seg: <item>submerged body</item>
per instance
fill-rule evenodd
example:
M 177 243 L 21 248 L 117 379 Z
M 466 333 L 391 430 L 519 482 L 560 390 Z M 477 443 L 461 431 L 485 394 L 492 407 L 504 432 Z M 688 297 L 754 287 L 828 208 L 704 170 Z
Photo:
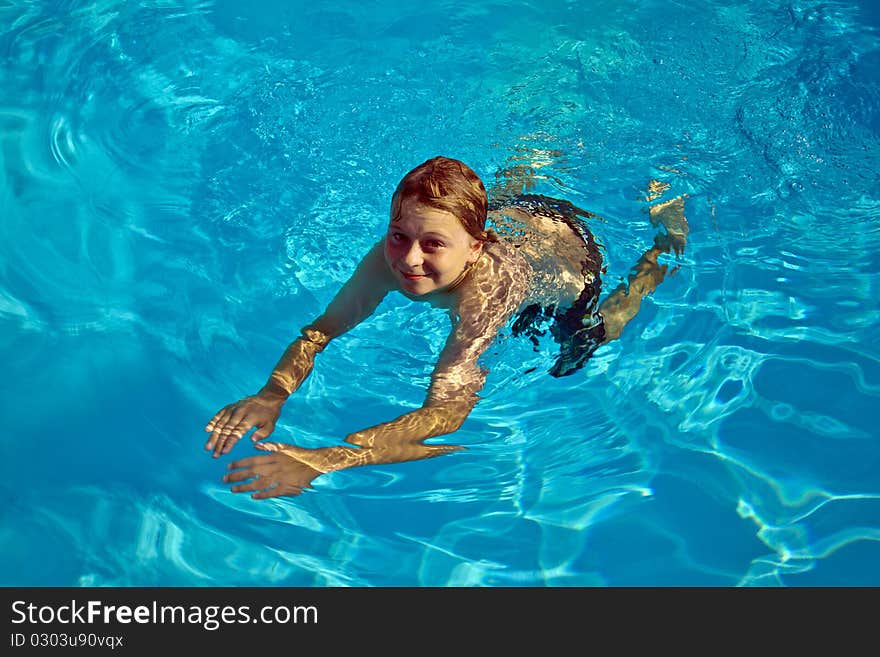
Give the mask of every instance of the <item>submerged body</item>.
M 534 343 L 549 330 L 560 346 L 560 355 L 549 372 L 553 376 L 567 376 L 581 367 L 605 338 L 603 317 L 598 309 L 603 261 L 598 245 L 583 219 L 594 215 L 565 201 L 540 195 L 518 195 L 506 202 L 490 207 L 489 217 L 501 239 L 514 247 L 529 266 L 529 292 L 512 326 L 513 335 L 527 335 Z
M 560 346 L 560 354 L 550 373 L 561 377 L 580 369 L 598 345 L 616 337 L 638 309 L 641 298 L 660 283 L 667 267 L 656 264 L 658 254 L 682 247 L 687 225 L 681 212 L 657 213 L 656 218 L 668 230 L 640 260 L 626 285 L 620 286 L 599 304 L 602 260 L 591 233 L 579 219 L 591 215 L 565 201 L 534 195 L 516 195 L 489 207 L 481 181 L 466 166 L 454 160 L 435 158 L 415 169 L 400 184 L 392 202 L 392 215 L 386 235 L 369 250 L 352 276 L 317 319 L 302 329 L 300 337 L 290 344 L 260 392 L 221 409 L 205 427 L 211 434 L 206 446 L 216 457 L 227 452 L 251 428 L 256 448 L 272 453 L 235 461 L 224 481 L 241 483 L 232 487 L 233 492 L 250 491 L 255 498 L 296 495 L 320 474 L 356 466 L 428 458 L 460 449 L 454 445 L 425 445 L 424 439 L 457 431 L 472 409 L 488 373 L 477 361 L 511 319 L 513 333 L 536 339 L 548 329 Z M 423 406 L 391 421 L 350 434 L 344 446 L 309 449 L 278 443 L 257 443 L 272 433 L 284 402 L 310 374 L 316 356 L 331 341 L 366 319 L 392 290 L 449 311 L 453 326 L 436 364 Z M 457 194 L 449 191 L 450 181 L 464 191 Z M 496 230 L 484 230 L 488 218 Z

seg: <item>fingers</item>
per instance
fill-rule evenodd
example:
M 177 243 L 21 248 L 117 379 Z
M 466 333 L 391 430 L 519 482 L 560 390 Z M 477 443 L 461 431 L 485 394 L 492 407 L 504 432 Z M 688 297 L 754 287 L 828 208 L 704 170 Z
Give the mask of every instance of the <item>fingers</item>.
M 273 422 L 267 422 L 256 431 L 252 434 L 251 438 L 253 442 L 257 442 L 266 438 L 274 431 L 275 425 Z
M 209 432 L 213 431 L 214 427 L 226 411 L 226 407 L 225 407 L 219 411 L 211 418 L 203 430 Z
M 296 496 L 301 494 L 304 488 L 300 487 L 287 485 L 279 485 L 272 488 L 254 493 L 251 497 L 254 499 L 265 499 L 284 496 Z
M 261 476 L 254 470 L 248 469 L 227 473 L 222 479 L 224 483 L 235 483 L 248 480 L 249 479 Z
M 266 442 L 255 445 L 255 448 L 265 451 L 272 452 L 276 452 L 281 451 L 282 445 L 281 443 L 273 442 Z
M 205 427 L 205 431 L 212 432 L 217 428 L 226 424 L 226 420 L 231 414 L 230 405 L 223 408 L 214 415 Z
M 277 484 L 274 476 L 277 472 L 277 459 L 273 456 L 257 456 L 237 461 L 229 465 L 231 472 L 227 473 L 222 479 L 224 483 L 246 482 L 231 487 L 232 492 L 241 492 L 262 490 Z
M 227 466 L 229 470 L 235 470 L 245 468 L 252 468 L 256 469 L 258 466 L 271 464 L 275 461 L 275 457 L 271 455 L 259 455 L 237 460 L 231 463 Z
M 225 428 L 231 415 L 231 405 L 223 408 L 213 417 L 205 427 L 205 431 L 210 431 L 211 435 L 205 445 L 205 449 L 209 451 L 213 450 L 218 447 L 218 443 L 225 433 Z
M 260 491 L 270 488 L 277 483 L 268 478 L 256 477 L 245 483 L 232 486 L 230 490 L 235 493 L 243 492 Z
M 262 465 L 255 467 L 241 469 L 230 473 L 223 477 L 223 483 L 236 483 L 229 489 L 234 493 L 253 492 L 252 499 L 264 499 L 276 497 L 298 495 L 303 491 L 303 487 L 281 482 L 278 477 L 281 473 L 274 458 L 270 459 L 263 457 L 252 457 L 246 461 L 263 458 Z
M 225 434 L 225 440 L 222 445 L 218 445 L 213 456 L 217 457 L 221 454 L 227 454 L 236 442 L 243 437 L 243 435 L 253 427 L 252 423 L 245 418 L 233 426 L 222 429 L 221 432 Z
M 238 460 L 228 465 L 230 471 L 222 479 L 223 483 L 233 484 L 229 489 L 234 493 L 251 492 L 254 499 L 264 499 L 285 496 L 295 496 L 301 494 L 304 488 L 308 488 L 309 484 L 314 475 L 300 481 L 284 468 L 289 466 L 289 459 L 282 454 L 266 454 Z M 272 446 L 280 446 L 280 443 L 273 443 Z
M 213 451 L 212 457 L 217 458 L 221 455 L 229 452 L 234 444 L 240 439 L 242 434 L 226 427 L 220 427 L 214 431 L 205 446 L 206 451 Z
M 205 429 L 211 431 L 211 435 L 205 445 L 206 451 L 213 451 L 214 459 L 229 452 L 235 443 L 254 426 L 245 410 L 237 403 L 224 408 L 209 422 Z

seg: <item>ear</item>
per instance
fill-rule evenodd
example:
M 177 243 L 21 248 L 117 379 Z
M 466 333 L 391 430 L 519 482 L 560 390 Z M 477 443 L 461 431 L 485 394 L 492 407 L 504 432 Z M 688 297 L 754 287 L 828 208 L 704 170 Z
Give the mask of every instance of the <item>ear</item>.
M 480 256 L 482 252 L 483 248 L 483 242 L 475 239 L 471 245 L 470 251 L 468 257 L 468 263 L 471 264 L 475 263 Z

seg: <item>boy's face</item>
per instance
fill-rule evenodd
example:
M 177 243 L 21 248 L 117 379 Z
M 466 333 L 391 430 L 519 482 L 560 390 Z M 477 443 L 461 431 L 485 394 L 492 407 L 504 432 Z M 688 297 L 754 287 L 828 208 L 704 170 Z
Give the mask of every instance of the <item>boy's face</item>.
M 453 283 L 468 265 L 476 261 L 482 249 L 482 243 L 470 236 L 457 218 L 451 213 L 419 204 L 409 199 L 404 199 L 401 204 L 399 220 L 390 222 L 384 248 L 385 258 L 402 290 L 412 295 L 418 296 L 439 291 Z

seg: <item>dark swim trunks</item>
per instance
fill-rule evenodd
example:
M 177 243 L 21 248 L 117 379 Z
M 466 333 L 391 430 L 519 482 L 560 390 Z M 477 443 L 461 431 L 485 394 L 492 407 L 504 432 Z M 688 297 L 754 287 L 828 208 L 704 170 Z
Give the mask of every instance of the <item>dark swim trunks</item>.
M 525 335 L 537 346 L 539 337 L 543 336 L 549 331 L 554 339 L 560 346 L 560 353 L 549 372 L 554 377 L 567 376 L 582 368 L 605 338 L 604 322 L 597 309 L 601 289 L 602 257 L 592 234 L 583 219 L 594 217 L 593 213 L 580 209 L 567 201 L 539 195 L 526 194 L 499 202 L 490 203 L 489 210 L 499 210 L 512 206 L 520 208 L 532 214 L 562 220 L 580 238 L 584 246 L 584 257 L 582 263 L 584 286 L 574 303 L 569 307 L 564 309 L 538 304 L 529 305 L 513 320 L 512 331 L 514 336 Z

